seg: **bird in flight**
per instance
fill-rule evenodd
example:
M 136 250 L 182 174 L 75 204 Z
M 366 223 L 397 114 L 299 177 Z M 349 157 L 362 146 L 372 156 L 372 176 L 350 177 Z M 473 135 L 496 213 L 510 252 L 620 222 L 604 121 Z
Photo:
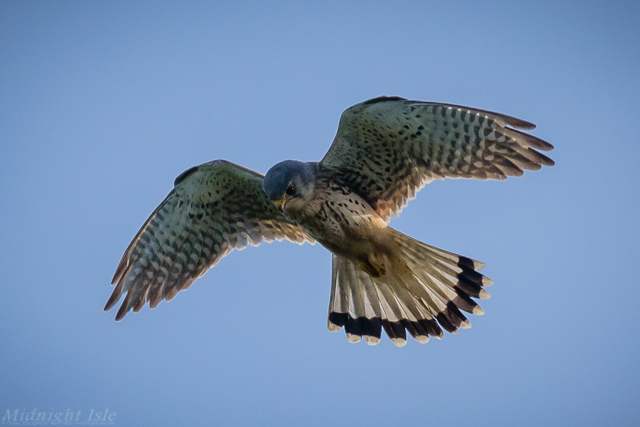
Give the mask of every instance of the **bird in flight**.
M 447 178 L 504 179 L 555 164 L 552 160 L 540 152 L 554 149 L 551 144 L 521 131 L 536 128 L 532 123 L 503 114 L 449 104 L 413 101 L 398 97 L 379 97 L 354 105 L 343 112 L 334 141 L 321 162 L 284 161 L 273 166 L 265 176 L 227 161 L 217 160 L 188 169 L 176 178 L 173 189 L 149 217 L 125 251 L 111 283 L 116 286 L 104 309 L 109 310 L 127 293 L 115 317 L 119 322 L 131 309 L 138 313 L 147 302 L 153 309 L 164 299 L 169 301 L 181 290 L 186 289 L 232 250 L 285 239 L 300 244 L 318 242 L 332 253 L 332 280 L 328 320 L 328 330 L 336 331 L 344 327 L 349 342 L 364 340 L 370 345 L 379 343 L 383 328 L 395 346 L 406 344 L 406 330 L 419 343 L 426 343 L 430 337 L 443 338 L 443 329 L 451 333 L 471 326 L 463 312 L 479 315 L 485 313 L 475 300 L 490 297 L 485 288 L 493 282 L 479 272 L 484 263 L 422 243 L 390 227 L 388 223 L 426 183 Z

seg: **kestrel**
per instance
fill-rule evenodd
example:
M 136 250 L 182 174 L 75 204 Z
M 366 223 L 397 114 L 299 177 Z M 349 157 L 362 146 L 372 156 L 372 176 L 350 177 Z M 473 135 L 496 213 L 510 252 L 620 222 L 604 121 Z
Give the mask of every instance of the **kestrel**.
M 443 329 L 451 333 L 471 326 L 462 311 L 480 316 L 484 312 L 474 299 L 487 299 L 489 295 L 485 288 L 493 282 L 478 272 L 484 267 L 483 263 L 420 242 L 390 227 L 388 223 L 426 183 L 447 178 L 505 179 L 509 176 L 522 176 L 524 170 L 540 170 L 542 165 L 553 166 L 555 162 L 536 150 L 553 150 L 551 144 L 516 129 L 535 129 L 533 124 L 507 115 L 455 105 L 407 100 L 399 97 L 378 97 L 350 107 L 342 114 L 336 137 L 321 162 L 284 161 L 273 166 L 265 176 L 224 160 L 217 160 L 188 169 L 176 178 L 173 189 L 146 221 L 123 255 L 112 282 L 116 286 L 104 309 L 110 310 L 126 291 L 126 296 L 115 318 L 120 321 L 132 307 L 136 313 L 148 302 L 152 309 L 163 299 L 170 300 L 180 291 L 187 288 L 233 249 L 284 239 L 300 244 L 318 242 L 332 253 L 332 281 L 328 321 L 328 329 L 335 332 L 344 326 L 349 342 L 379 343 L 383 327 L 395 346 L 405 345 L 407 330 L 419 343 L 426 343 L 430 336 L 442 339 Z

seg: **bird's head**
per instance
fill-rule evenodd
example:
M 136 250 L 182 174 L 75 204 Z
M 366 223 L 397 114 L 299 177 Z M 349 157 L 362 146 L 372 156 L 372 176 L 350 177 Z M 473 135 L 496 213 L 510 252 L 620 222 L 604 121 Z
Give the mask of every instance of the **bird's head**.
M 284 214 L 300 211 L 311 197 L 314 191 L 315 171 L 315 163 L 308 163 L 292 160 L 288 160 L 279 163 L 270 168 L 263 180 L 263 189 L 266 194 Z

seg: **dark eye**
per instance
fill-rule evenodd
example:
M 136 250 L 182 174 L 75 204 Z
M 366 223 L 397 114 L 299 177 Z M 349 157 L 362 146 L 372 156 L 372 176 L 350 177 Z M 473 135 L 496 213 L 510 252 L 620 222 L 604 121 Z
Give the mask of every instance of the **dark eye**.
M 295 184 L 291 183 L 288 187 L 285 192 L 286 194 L 291 196 L 292 195 L 295 193 L 296 188 Z

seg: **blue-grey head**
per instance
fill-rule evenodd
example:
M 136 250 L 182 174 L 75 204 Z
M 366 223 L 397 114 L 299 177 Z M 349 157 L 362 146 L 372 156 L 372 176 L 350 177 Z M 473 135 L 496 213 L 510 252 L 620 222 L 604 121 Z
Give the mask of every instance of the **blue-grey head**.
M 264 191 L 269 198 L 276 203 L 277 207 L 284 213 L 292 213 L 292 211 L 298 211 L 303 208 L 307 201 L 311 198 L 314 188 L 316 163 L 308 163 L 292 160 L 288 160 L 279 163 L 270 168 L 264 178 L 262 183 Z

